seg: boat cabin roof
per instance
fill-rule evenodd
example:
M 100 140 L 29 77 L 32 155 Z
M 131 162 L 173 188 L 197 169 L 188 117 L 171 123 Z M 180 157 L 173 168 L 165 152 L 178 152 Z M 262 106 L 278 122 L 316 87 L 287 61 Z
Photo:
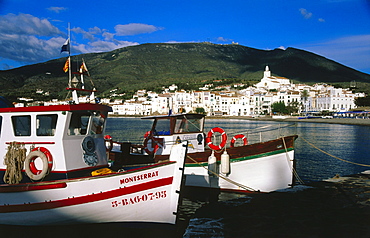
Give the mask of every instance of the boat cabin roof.
M 100 111 L 104 111 L 111 112 L 112 108 L 106 105 L 98 104 L 84 103 L 86 104 L 81 104 L 61 105 L 40 106 L 22 107 L 16 107 L 0 108 L 0 113 L 17 112 L 40 112 L 59 111 L 79 111 L 83 110 Z
M 140 118 L 143 119 L 166 119 L 173 118 L 180 119 L 184 118 L 191 119 L 199 119 L 205 117 L 205 115 L 201 114 L 196 114 L 189 113 L 187 114 L 177 114 L 165 115 L 151 116 Z

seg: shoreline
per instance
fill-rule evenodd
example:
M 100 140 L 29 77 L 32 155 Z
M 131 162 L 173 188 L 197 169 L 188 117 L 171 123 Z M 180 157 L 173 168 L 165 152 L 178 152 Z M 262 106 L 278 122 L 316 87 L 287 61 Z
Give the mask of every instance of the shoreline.
M 276 119 L 269 117 L 261 117 L 255 118 L 235 116 L 235 117 L 228 116 L 226 117 L 206 117 L 209 119 L 236 119 L 241 120 L 268 121 L 285 122 L 289 122 L 310 123 L 317 123 L 336 124 L 353 125 L 357 125 L 370 126 L 370 119 L 345 118 L 333 118 L 329 119 L 317 118 L 303 119 L 299 119 L 296 117 L 290 117 L 283 119 Z
M 334 124 L 355 125 L 370 126 L 370 119 L 350 118 L 331 118 L 325 119 L 321 118 L 299 119 L 297 118 L 299 117 L 288 117 L 283 119 L 281 118 L 263 117 L 251 118 L 253 117 L 235 116 L 206 116 L 207 119 L 233 119 L 242 120 L 267 121 L 284 122 L 288 122 L 311 123 L 319 123 Z M 109 115 L 110 118 L 141 118 L 146 116 L 132 115 Z

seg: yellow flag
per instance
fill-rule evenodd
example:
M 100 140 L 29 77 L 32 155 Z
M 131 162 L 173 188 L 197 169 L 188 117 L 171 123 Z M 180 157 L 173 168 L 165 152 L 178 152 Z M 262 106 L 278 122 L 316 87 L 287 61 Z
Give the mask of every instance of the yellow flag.
M 67 58 L 67 60 L 63 68 L 63 71 L 66 73 L 69 69 L 69 58 Z

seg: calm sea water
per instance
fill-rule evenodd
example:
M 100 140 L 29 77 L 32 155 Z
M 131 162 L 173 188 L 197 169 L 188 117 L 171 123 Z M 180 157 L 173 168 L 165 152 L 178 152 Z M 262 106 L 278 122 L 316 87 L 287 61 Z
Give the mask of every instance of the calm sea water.
M 301 179 L 305 182 L 319 181 L 323 179 L 330 178 L 338 174 L 343 176 L 361 172 L 370 168 L 348 163 L 332 157 L 331 155 L 356 163 L 365 164 L 370 164 L 370 127 L 366 126 L 310 123 L 283 123 L 267 121 L 256 121 L 225 119 L 221 120 L 207 119 L 205 126 L 205 132 L 216 126 L 224 129 L 228 134 L 229 138 L 240 133 L 247 135 L 249 143 L 277 138 L 281 135 L 287 135 L 298 134 L 299 138 L 295 141 L 295 158 L 297 162 L 297 171 Z M 24 227 L 0 226 L 0 233 L 12 237 L 27 237 L 34 234 L 40 237 L 89 237 L 104 236 L 145 237 L 230 237 L 224 226 L 224 217 L 217 218 L 199 217 L 191 219 L 196 210 L 206 205 L 203 201 L 184 199 L 180 207 L 180 217 L 183 217 L 178 226 L 179 232 L 171 233 L 165 230 L 154 230 L 146 231 L 101 225 L 68 226 L 56 227 Z M 106 133 L 112 136 L 115 141 L 138 143 L 142 143 L 144 133 L 150 129 L 152 121 L 138 118 L 109 118 Z M 250 200 L 246 195 L 220 193 L 219 201 L 226 203 L 237 211 Z M 308 144 L 306 140 L 327 153 L 322 152 Z

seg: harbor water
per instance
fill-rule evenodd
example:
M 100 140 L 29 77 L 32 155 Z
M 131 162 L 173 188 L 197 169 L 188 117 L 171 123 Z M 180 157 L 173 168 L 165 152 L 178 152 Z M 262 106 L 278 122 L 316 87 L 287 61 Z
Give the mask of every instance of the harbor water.
M 302 183 L 292 189 L 270 194 L 258 194 L 254 195 L 246 194 L 220 193 L 217 201 L 210 202 L 201 199 L 184 197 L 180 206 L 180 218 L 177 230 L 173 231 L 161 230 L 151 230 L 145 231 L 134 228 L 129 229 L 120 227 L 94 224 L 93 225 L 33 228 L 29 227 L 0 226 L 0 232 L 11 237 L 26 237 L 36 235 L 40 237 L 95 237 L 99 236 L 132 237 L 347 237 L 352 234 L 356 237 L 368 237 L 370 231 L 361 222 L 368 224 L 370 217 L 367 210 L 349 210 L 342 198 L 343 193 L 338 194 L 338 189 L 324 186 L 320 192 L 312 192 L 307 185 L 337 176 L 357 174 L 370 169 L 364 165 L 370 165 L 370 126 L 349 125 L 318 123 L 297 123 L 251 120 L 223 119 L 207 119 L 204 132 L 208 132 L 212 127 L 221 127 L 228 133 L 229 141 L 235 134 L 242 134 L 247 135 L 249 143 L 253 143 L 277 138 L 283 135 L 297 134 L 298 138 L 295 143 L 295 155 L 298 178 Z M 152 121 L 138 118 L 123 118 L 116 117 L 108 119 L 108 126 L 105 133 L 112 136 L 114 141 L 129 142 L 141 144 L 145 133 L 150 129 Z

